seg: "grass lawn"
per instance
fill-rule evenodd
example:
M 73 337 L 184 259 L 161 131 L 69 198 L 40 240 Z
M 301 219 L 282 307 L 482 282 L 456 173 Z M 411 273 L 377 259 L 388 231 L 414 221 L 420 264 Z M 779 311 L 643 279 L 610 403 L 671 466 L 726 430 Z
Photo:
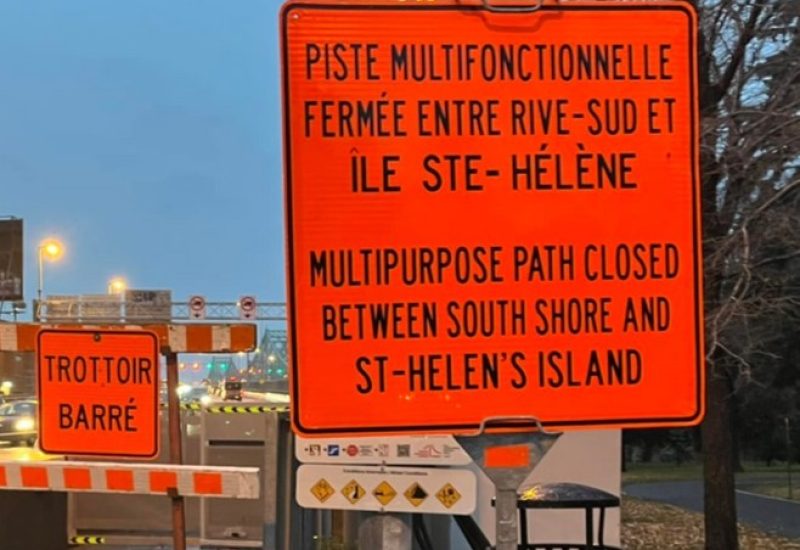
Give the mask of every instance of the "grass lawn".
M 621 528 L 622 548 L 626 550 L 653 550 L 657 549 L 704 550 L 704 531 L 702 514 L 686 511 L 676 507 L 625 497 L 622 503 L 622 521 Z M 745 550 L 800 550 L 800 541 L 794 541 L 765 533 L 749 527 L 739 526 L 740 549 Z
M 701 462 L 692 462 L 679 465 L 664 463 L 642 463 L 629 465 L 627 471 L 622 473 L 622 483 L 637 483 L 702 479 L 703 471 Z M 743 462 L 744 471 L 736 474 L 738 479 L 750 481 L 751 480 L 780 478 L 785 488 L 786 480 L 786 465 L 777 463 L 771 466 L 767 466 L 763 463 L 749 462 Z M 800 468 L 795 465 L 793 469 L 793 483 L 800 493 Z
M 702 479 L 702 465 L 699 463 L 686 463 L 679 466 L 673 464 L 655 463 L 629 465 L 626 471 L 622 473 L 622 483 L 643 483 L 665 481 L 675 481 L 697 479 Z

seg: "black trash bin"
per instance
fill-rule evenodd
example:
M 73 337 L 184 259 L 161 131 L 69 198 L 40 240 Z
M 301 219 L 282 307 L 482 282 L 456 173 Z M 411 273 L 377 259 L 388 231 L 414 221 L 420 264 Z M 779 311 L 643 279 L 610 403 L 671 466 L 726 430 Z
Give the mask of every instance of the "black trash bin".
M 517 502 L 519 517 L 520 539 L 518 550 L 621 550 L 617 547 L 606 545 L 604 541 L 605 529 L 605 509 L 620 506 L 620 497 L 591 486 L 570 483 L 534 483 L 523 487 Z M 585 543 L 549 542 L 530 543 L 527 513 L 528 509 L 583 509 L 585 513 Z M 490 548 L 488 539 L 471 516 L 456 516 L 455 519 L 470 547 L 474 550 L 485 550 Z M 597 534 L 597 544 L 594 543 L 594 511 L 599 509 L 599 522 Z
M 606 545 L 604 539 L 606 509 L 620 507 L 620 497 L 591 486 L 572 483 L 534 483 L 522 487 L 517 505 L 519 511 L 520 541 L 519 550 L 618 550 L 618 548 Z M 529 542 L 529 530 L 527 514 L 528 509 L 583 509 L 585 513 L 585 540 L 584 544 L 559 542 L 535 543 Z M 594 519 L 595 510 L 599 510 L 599 521 L 597 533 L 595 538 Z

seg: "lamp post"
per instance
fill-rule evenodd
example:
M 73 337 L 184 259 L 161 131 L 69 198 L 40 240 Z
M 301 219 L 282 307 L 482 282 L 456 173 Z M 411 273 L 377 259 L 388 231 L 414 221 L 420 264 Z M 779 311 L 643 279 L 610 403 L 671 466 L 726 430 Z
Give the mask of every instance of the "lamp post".
M 53 261 L 59 260 L 64 255 L 64 248 L 62 243 L 55 239 L 50 238 L 41 242 L 38 248 L 38 276 L 37 299 L 36 307 L 34 309 L 34 320 L 38 322 L 40 318 L 40 311 L 42 299 L 44 279 L 44 260 Z
M 127 282 L 124 278 L 120 277 L 113 277 L 108 283 L 107 290 L 108 294 L 112 295 L 116 294 L 122 295 L 128 287 Z
M 240 363 L 239 371 L 240 375 L 246 374 L 249 363 L 249 353 L 246 354 L 244 351 L 239 351 L 237 354 L 241 361 L 244 361 L 244 367 L 241 366 L 241 362 Z

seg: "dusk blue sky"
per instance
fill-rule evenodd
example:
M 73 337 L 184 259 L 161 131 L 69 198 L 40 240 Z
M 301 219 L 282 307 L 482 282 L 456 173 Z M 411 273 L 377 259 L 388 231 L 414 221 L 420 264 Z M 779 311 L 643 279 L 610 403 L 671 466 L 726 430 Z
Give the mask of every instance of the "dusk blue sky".
M 215 301 L 235 301 L 240 295 L 254 294 L 262 301 L 284 301 L 284 278 L 280 79 L 277 0 L 138 0 L 132 3 L 101 0 L 0 1 L 0 213 L 25 219 L 25 294 L 29 305 L 36 292 L 36 245 L 44 236 L 57 235 L 68 247 L 64 260 L 45 266 L 45 294 L 104 293 L 110 276 L 124 275 L 136 289 L 173 289 L 173 300 L 184 301 L 193 293 Z

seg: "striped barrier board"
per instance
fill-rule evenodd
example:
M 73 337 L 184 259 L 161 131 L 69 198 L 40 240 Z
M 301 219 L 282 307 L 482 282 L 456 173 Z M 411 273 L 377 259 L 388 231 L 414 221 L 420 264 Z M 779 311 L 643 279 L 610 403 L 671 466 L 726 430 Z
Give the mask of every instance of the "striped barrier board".
M 142 533 L 118 532 L 104 532 L 100 535 L 81 530 L 78 534 L 67 537 L 67 548 L 79 548 L 89 545 L 103 545 L 110 548 L 137 549 L 165 549 L 173 547 L 173 540 L 171 535 L 163 532 L 146 534 Z M 239 538 L 204 538 L 192 533 L 186 537 L 187 548 L 192 549 L 200 548 L 205 549 L 210 548 L 231 550 L 249 548 L 259 550 L 263 547 L 260 538 L 247 539 Z M 44 549 L 31 547 L 24 550 L 42 550 Z M 0 541 L 0 548 L 6 549 Z
M 158 335 L 160 346 L 174 353 L 216 353 L 245 352 L 255 350 L 257 343 L 256 325 L 252 324 L 226 324 L 222 325 L 202 324 L 155 324 L 119 325 L 59 324 L 3 323 L 0 327 L 0 351 L 23 352 L 35 351 L 36 339 L 40 329 L 71 329 L 69 328 L 116 330 L 150 330 Z
M 204 407 L 201 403 L 180 403 L 179 407 L 181 410 L 196 411 L 202 411 Z M 163 402 L 162 401 L 159 405 L 161 409 L 168 409 L 168 404 Z
M 166 495 L 175 490 L 179 496 L 189 496 L 246 499 L 255 499 L 259 497 L 259 468 L 235 467 L 184 466 L 164 464 L 136 464 L 68 461 L 49 461 L 34 464 L 14 461 L 0 461 L 0 490 L 23 490 Z
M 106 541 L 105 537 L 101 536 L 78 535 L 76 536 L 70 537 L 68 541 L 70 545 L 103 545 Z
M 289 412 L 289 406 L 281 405 L 279 406 L 210 406 L 206 409 L 208 413 L 217 414 L 255 414 Z
M 199 403 L 180 403 L 180 409 L 185 410 L 199 412 L 204 410 L 213 414 L 255 414 L 274 413 L 287 412 L 291 409 L 285 405 L 273 406 L 265 406 L 259 405 L 247 406 L 243 405 L 229 406 L 204 405 Z M 164 409 L 168 408 L 167 403 L 161 403 L 160 407 Z

